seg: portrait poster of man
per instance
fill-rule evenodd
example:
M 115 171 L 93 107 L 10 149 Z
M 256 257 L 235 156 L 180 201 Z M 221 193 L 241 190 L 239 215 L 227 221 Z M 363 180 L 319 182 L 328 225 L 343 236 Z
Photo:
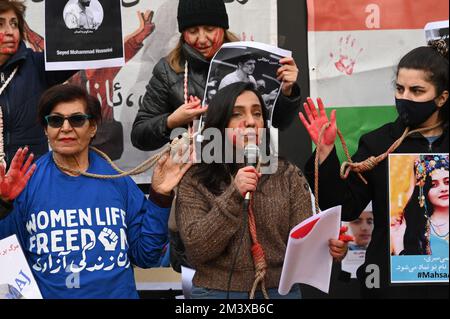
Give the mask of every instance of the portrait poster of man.
M 396 283 L 419 283 L 448 282 L 449 260 L 449 158 L 448 154 L 389 154 L 389 194 L 391 282 Z
M 351 278 L 356 278 L 356 271 L 364 262 L 367 248 L 369 245 L 372 238 L 372 234 L 374 226 L 374 219 L 372 206 L 372 202 L 370 202 L 357 219 L 349 222 L 343 222 L 342 225 L 348 227 L 348 231 L 347 234 L 353 236 L 354 240 L 348 243 L 348 251 L 346 257 L 342 261 L 342 270 L 343 270 L 351 274 Z
M 121 0 L 46 0 L 45 5 L 45 40 L 46 66 L 47 70 L 99 68 L 121 66 L 125 65 L 124 54 L 121 15 Z
M 205 93 L 204 100 L 204 105 L 207 105 L 214 95 L 222 88 L 230 84 L 237 82 L 251 82 L 262 95 L 266 105 L 269 115 L 268 119 L 272 119 L 273 108 L 280 92 L 282 83 L 277 78 L 277 70 L 281 65 L 278 61 L 284 57 L 289 57 L 293 54 L 289 51 L 265 44 L 261 43 L 246 41 L 248 42 L 234 42 L 224 44 L 211 61 Z

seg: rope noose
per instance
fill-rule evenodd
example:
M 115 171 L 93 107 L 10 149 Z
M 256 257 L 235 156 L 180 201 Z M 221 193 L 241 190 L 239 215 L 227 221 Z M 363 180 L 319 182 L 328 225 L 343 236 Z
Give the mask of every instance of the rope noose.
M 252 288 L 250 292 L 249 299 L 254 299 L 256 290 L 259 284 L 261 285 L 261 289 L 265 299 L 270 299 L 266 289 L 265 281 L 265 277 L 267 270 L 267 263 L 265 257 L 264 251 L 262 246 L 259 242 L 257 236 L 256 222 L 255 215 L 253 209 L 254 202 L 252 196 L 249 204 L 248 209 L 249 231 L 251 236 L 252 244 L 251 252 L 255 268 L 255 279 Z M 259 160 L 256 168 L 259 173 L 260 170 L 260 162 Z
M 415 133 L 420 133 L 432 130 L 441 126 L 444 122 L 440 122 L 432 126 L 423 128 L 419 128 L 411 131 L 409 127 L 405 128 L 403 134 L 389 147 L 387 151 L 377 156 L 372 156 L 361 162 L 353 162 L 350 156 L 345 140 L 341 131 L 337 128 L 337 133 L 341 141 L 347 160 L 348 161 L 343 162 L 340 169 L 340 176 L 342 179 L 346 179 L 351 171 L 355 172 L 363 182 L 367 185 L 368 183 L 361 173 L 371 170 L 384 160 L 401 145 L 405 138 Z M 315 182 L 314 186 L 315 202 L 316 213 L 319 213 L 319 203 L 318 194 L 319 182 L 318 184 L 319 176 L 319 151 L 321 147 L 322 139 L 324 133 L 331 124 L 331 121 L 322 126 L 319 136 L 316 148 L 315 165 Z
M 183 134 L 181 138 L 176 138 L 160 152 L 142 163 L 135 168 L 129 171 L 124 171 L 117 167 L 107 155 L 95 147 L 89 147 L 106 160 L 119 174 L 115 175 L 103 175 L 84 172 L 64 166 L 58 162 L 53 152 L 53 159 L 56 165 L 62 170 L 77 175 L 82 175 L 88 177 L 100 179 L 113 179 L 127 176 L 140 174 L 152 168 L 166 152 L 171 152 L 171 154 L 178 153 L 179 149 L 183 145 L 191 146 L 194 148 L 195 144 L 193 141 L 194 137 L 193 127 L 190 123 L 188 126 L 188 132 Z M 183 95 L 185 104 L 189 103 L 188 90 L 188 62 L 186 59 L 184 71 Z M 192 150 L 194 155 L 195 153 L 195 149 Z
M 252 241 L 252 246 L 251 251 L 255 268 L 255 278 L 250 294 L 249 299 L 255 299 L 255 291 L 259 284 L 261 284 L 261 289 L 263 293 L 265 299 L 269 299 L 265 284 L 265 277 L 267 270 L 267 265 L 263 248 L 259 242 L 257 236 L 256 223 L 255 216 L 253 210 L 253 198 L 251 198 L 248 212 L 249 222 L 249 229 Z
M 71 173 L 75 175 L 81 175 L 87 177 L 99 179 L 113 179 L 120 178 L 126 176 L 137 175 L 142 173 L 150 169 L 155 166 L 162 156 L 168 152 L 172 154 L 180 154 L 180 148 L 182 149 L 183 145 L 189 146 L 192 138 L 186 133 L 184 133 L 181 138 L 176 138 L 161 151 L 139 165 L 135 168 L 129 171 L 124 171 L 117 167 L 109 157 L 104 153 L 98 149 L 94 147 L 89 147 L 94 151 L 106 160 L 119 174 L 113 175 L 105 175 L 90 173 L 70 168 L 63 165 L 55 159 L 55 153 L 53 153 L 53 159 L 56 165 L 60 170 L 65 171 Z
M 341 179 L 346 179 L 351 171 L 356 172 L 366 185 L 368 182 L 364 179 L 360 173 L 366 172 L 371 170 L 384 160 L 399 147 L 406 137 L 416 133 L 420 133 L 432 130 L 441 126 L 444 122 L 439 122 L 432 126 L 428 127 L 420 128 L 410 131 L 409 127 L 406 128 L 400 138 L 399 138 L 389 147 L 387 151 L 377 156 L 372 156 L 361 162 L 354 163 L 351 159 L 348 150 L 347 146 L 345 143 L 342 133 L 338 130 L 338 133 L 346 155 L 347 161 L 342 163 L 340 173 Z

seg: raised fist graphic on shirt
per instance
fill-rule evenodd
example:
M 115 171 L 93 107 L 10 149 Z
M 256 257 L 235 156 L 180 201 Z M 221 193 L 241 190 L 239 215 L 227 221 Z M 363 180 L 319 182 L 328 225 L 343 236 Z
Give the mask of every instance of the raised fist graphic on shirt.
M 98 238 L 100 242 L 104 245 L 105 249 L 105 251 L 115 251 L 118 241 L 118 236 L 110 229 L 105 227 L 100 234 Z

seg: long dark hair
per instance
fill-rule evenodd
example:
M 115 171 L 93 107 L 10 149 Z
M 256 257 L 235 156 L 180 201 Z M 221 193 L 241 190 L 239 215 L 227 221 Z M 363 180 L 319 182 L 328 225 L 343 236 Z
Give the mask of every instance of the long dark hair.
M 426 255 L 432 253 L 430 245 L 430 219 L 434 212 L 434 207 L 428 197 L 429 192 L 432 187 L 432 172 L 438 170 L 449 170 L 449 160 L 448 155 L 436 155 L 429 154 L 425 155 L 421 155 L 419 159 L 414 164 L 414 172 L 416 183 L 413 193 L 404 209 L 404 216 L 406 223 L 406 228 L 404 238 L 404 250 L 402 254 L 411 255 Z
M 427 229 L 428 220 L 433 213 L 434 209 L 432 204 L 428 198 L 428 193 L 432 185 L 431 176 L 428 175 L 423 186 L 424 206 L 420 207 L 419 202 L 420 190 L 420 186 L 416 185 L 412 194 L 404 209 L 404 217 L 407 225 L 404 237 L 404 249 L 403 254 L 408 255 L 427 255 L 427 247 L 429 244 L 429 235 Z
M 220 131 L 222 140 L 222 155 L 220 163 L 214 162 L 209 164 L 203 163 L 197 165 L 194 175 L 198 177 L 201 183 L 215 195 L 220 195 L 223 190 L 223 184 L 229 185 L 231 182 L 231 176 L 235 175 L 239 166 L 235 163 L 225 163 L 225 147 L 226 129 L 233 113 L 233 108 L 238 97 L 246 91 L 251 91 L 257 96 L 261 105 L 263 119 L 266 128 L 268 116 L 264 101 L 260 93 L 257 91 L 252 83 L 237 82 L 229 85 L 218 91 L 210 102 L 206 116 L 205 126 L 204 129 L 215 128 Z M 265 136 L 263 136 L 262 141 L 266 145 L 265 149 L 269 151 L 269 144 L 270 140 L 269 131 L 267 128 Z M 204 142 L 203 146 L 208 143 Z M 262 154 L 263 156 L 268 154 Z
M 402 68 L 418 70 L 423 70 L 427 76 L 427 80 L 435 86 L 437 95 L 442 94 L 445 90 L 449 91 L 449 68 L 448 45 L 444 40 L 433 40 L 429 42 L 428 46 L 424 46 L 416 48 L 407 53 L 400 61 L 397 68 L 397 76 L 400 69 Z M 448 122 L 449 110 L 449 98 L 446 102 L 440 109 L 439 114 L 440 119 L 445 122 Z

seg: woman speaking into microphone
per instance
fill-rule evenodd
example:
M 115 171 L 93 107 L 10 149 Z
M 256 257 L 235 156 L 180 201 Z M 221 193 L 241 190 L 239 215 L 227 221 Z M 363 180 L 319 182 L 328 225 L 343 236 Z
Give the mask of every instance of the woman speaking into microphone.
M 262 298 L 301 298 L 300 286 L 296 284 L 286 296 L 278 295 L 278 289 L 289 233 L 292 228 L 312 214 L 311 194 L 308 184 L 301 171 L 294 165 L 279 158 L 276 171 L 269 175 L 261 175 L 254 166 L 246 166 L 238 161 L 229 159 L 241 158 L 248 141 L 255 141 L 260 150 L 260 166 L 264 165 L 267 157 L 263 150 L 267 148 L 268 140 L 265 131 L 267 117 L 262 97 L 254 88 L 252 84 L 234 83 L 219 91 L 210 103 L 206 116 L 205 131 L 215 129 L 220 132 L 221 141 L 217 144 L 213 154 L 214 161 L 195 165 L 186 173 L 179 186 L 176 208 L 176 221 L 185 247 L 188 260 L 196 270 L 193 280 L 192 298 L 233 299 Z M 341 259 L 345 255 L 347 247 L 344 242 L 336 239 L 330 239 L 330 254 L 337 259 Z M 252 193 L 248 211 L 244 209 L 244 198 L 248 191 Z M 224 146 L 229 144 L 235 157 L 231 157 Z

